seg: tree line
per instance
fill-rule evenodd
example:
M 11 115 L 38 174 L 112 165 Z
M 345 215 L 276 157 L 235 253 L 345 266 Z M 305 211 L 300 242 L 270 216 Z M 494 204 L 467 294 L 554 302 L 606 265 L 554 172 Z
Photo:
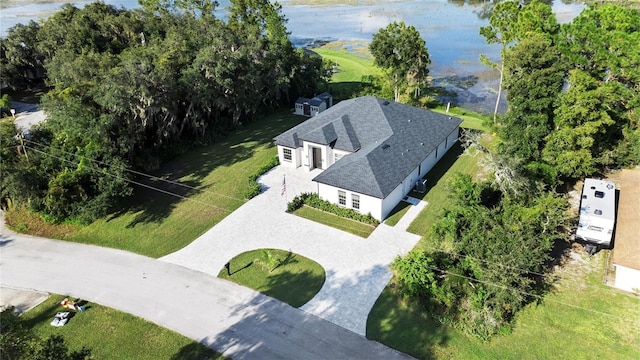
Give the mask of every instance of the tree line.
M 292 101 L 299 95 L 314 94 L 323 70 L 322 58 L 309 56 L 291 45 L 280 6 L 267 0 L 231 0 L 226 21 L 215 17 L 216 1 L 193 1 L 140 0 L 143 9 L 127 10 L 96 2 L 80 8 L 67 4 L 41 24 L 34 22 L 14 26 L 0 42 L 0 78 L 11 87 L 18 89 L 45 84 L 48 89 L 40 104 L 47 114 L 47 122 L 31 132 L 25 143 L 28 158 L 8 149 L 15 131 L 9 124 L 2 124 L 2 200 L 26 205 L 54 221 L 72 220 L 88 222 L 107 214 L 113 203 L 131 193 L 129 182 L 133 175 L 125 169 L 135 169 L 147 172 L 157 169 L 165 158 L 196 144 L 202 144 L 217 140 L 240 125 Z
M 504 115 L 496 115 L 488 125 L 494 133 L 495 146 L 483 147 L 477 136 L 467 136 L 466 142 L 482 153 L 482 162 L 489 175 L 487 180 L 475 181 L 468 175 L 457 174 L 448 186 L 449 202 L 441 217 L 427 235 L 430 248 L 413 250 L 408 256 L 397 258 L 393 265 L 401 293 L 416 299 L 437 319 L 482 339 L 510 331 L 517 312 L 532 302 L 541 301 L 550 284 L 549 275 L 552 249 L 557 242 L 567 240 L 567 229 L 574 226 L 567 214 L 568 203 L 562 189 L 587 176 L 600 176 L 612 169 L 640 164 L 640 11 L 612 4 L 591 6 L 568 24 L 559 25 L 549 5 L 536 1 L 528 3 L 505 1 L 494 5 L 488 25 L 479 31 L 488 42 L 502 45 L 501 62 L 491 65 L 502 70 L 504 88 L 507 92 L 508 110 Z

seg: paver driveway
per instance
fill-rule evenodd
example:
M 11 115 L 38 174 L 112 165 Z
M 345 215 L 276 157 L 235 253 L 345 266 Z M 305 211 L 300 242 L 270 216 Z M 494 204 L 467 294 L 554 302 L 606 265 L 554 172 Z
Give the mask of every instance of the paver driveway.
M 315 185 L 310 180 L 319 173 L 279 166 L 259 179 L 265 191 L 239 208 L 185 248 L 160 259 L 209 274 L 217 275 L 227 261 L 242 252 L 262 248 L 277 248 L 291 251 L 314 260 L 324 267 L 326 274 L 326 281 L 319 293 L 300 309 L 365 336 L 367 316 L 379 295 L 392 276 L 388 266 L 398 254 L 404 254 L 414 247 L 420 237 L 405 231 L 408 221 L 422 209 L 424 202 L 417 202 L 395 228 L 382 224 L 366 239 L 286 213 L 286 203 L 299 193 L 315 191 Z M 286 175 L 286 196 L 281 195 L 282 183 Z

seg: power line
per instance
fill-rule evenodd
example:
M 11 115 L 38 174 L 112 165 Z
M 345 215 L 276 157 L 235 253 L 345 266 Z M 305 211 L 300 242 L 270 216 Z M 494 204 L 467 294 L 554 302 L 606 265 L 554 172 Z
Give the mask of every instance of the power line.
M 440 268 L 426 265 L 420 265 L 427 268 L 478 283 L 520 293 L 540 299 L 581 310 L 617 319 L 626 323 L 625 319 L 615 315 L 584 307 L 551 299 L 519 289 L 504 285 L 481 280 L 451 272 Z M 154 187 L 149 185 L 108 173 L 92 167 L 88 167 L 93 171 L 124 181 L 172 196 L 187 200 L 225 212 L 231 213 L 232 211 L 225 208 L 210 204 L 168 191 Z M 40 150 L 30 146 L 25 145 L 23 146 L 43 155 L 49 156 L 65 162 L 71 163 L 76 166 L 80 164 Z M 503 267 L 539 275 L 542 276 L 547 276 L 552 274 L 543 274 L 508 266 L 500 263 L 490 262 L 481 259 L 473 258 L 486 263 L 493 264 Z M 430 247 L 431 249 L 457 256 L 468 256 L 457 253 L 451 252 L 440 249 Z M 104 164 L 103 162 L 95 161 L 95 162 Z M 637 327 L 633 323 L 632 326 Z
M 93 162 L 104 166 L 111 167 L 122 170 L 141 176 L 146 177 L 152 180 L 157 180 L 194 190 L 201 192 L 208 193 L 215 196 L 223 197 L 245 203 L 247 200 L 238 198 L 224 194 L 214 192 L 198 188 L 185 184 L 175 181 L 166 179 L 134 170 L 119 166 L 107 163 L 94 159 L 93 159 L 73 153 L 65 151 L 61 149 L 55 149 L 63 153 L 77 157 L 80 157 Z M 24 141 L 38 145 L 49 148 L 48 146 L 25 138 Z
M 225 208 L 214 205 L 197 200 L 178 194 L 176 194 L 166 190 L 157 188 L 149 185 L 132 180 L 124 178 L 90 167 L 90 169 L 101 174 L 105 175 L 124 181 L 140 186 L 173 196 L 186 200 L 187 200 L 206 206 L 229 213 L 233 212 L 233 210 L 229 210 Z M 41 154 L 49 156 L 57 159 L 63 161 L 73 164 L 77 166 L 80 164 L 42 151 L 38 149 L 25 145 L 25 147 L 30 149 Z
M 593 313 L 610 317 L 629 324 L 638 330 L 640 330 L 640 326 L 626 320 L 626 319 L 619 316 L 584 307 L 551 299 L 547 297 L 542 296 L 518 289 L 504 285 L 480 280 L 448 271 L 443 269 L 426 265 L 421 265 L 421 266 L 437 271 L 462 278 L 471 281 L 495 287 L 500 288 L 504 290 L 509 290 L 513 291 L 534 297 L 540 299 L 581 310 L 586 311 Z

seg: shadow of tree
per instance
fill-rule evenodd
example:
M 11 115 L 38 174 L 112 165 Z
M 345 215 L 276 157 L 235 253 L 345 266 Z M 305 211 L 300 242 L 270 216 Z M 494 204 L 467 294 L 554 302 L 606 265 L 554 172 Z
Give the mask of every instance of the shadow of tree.
M 426 190 L 423 194 L 412 190 L 408 195 L 422 200 L 428 194 L 431 189 L 437 185 L 440 180 L 449 170 L 463 153 L 464 151 L 460 143 L 456 143 L 436 164 L 427 174 L 424 178 L 427 180 L 426 186 Z
M 174 354 L 171 358 L 171 360 L 189 360 L 198 359 L 202 360 L 217 359 L 225 359 L 225 357 L 217 353 L 213 350 L 200 343 L 191 343 L 185 346 L 180 349 L 178 353 Z
M 320 291 L 325 280 L 325 276 L 317 275 L 310 271 L 294 272 L 287 270 L 282 271 L 268 276 L 267 281 L 267 290 L 263 291 L 264 294 L 281 300 L 296 308 L 305 304 L 315 296 Z
M 71 311 L 61 306 L 60 303 L 65 297 L 61 295 L 50 295 L 56 298 L 56 301 L 50 305 L 43 308 L 41 310 L 36 316 L 24 320 L 25 326 L 28 328 L 34 328 L 37 324 L 50 322 L 58 312 L 69 311 L 68 322 L 65 326 L 71 323 L 73 318 L 77 312 Z
M 403 299 L 396 289 L 392 288 L 393 281 L 383 291 L 373 307 L 367 320 L 367 339 L 378 341 L 420 359 L 435 359 L 434 346 L 444 346 L 449 339 L 448 330 L 443 324 L 429 317 L 419 304 L 410 300 Z
M 239 318 L 239 321 L 214 337 L 205 338 L 200 342 L 230 358 L 255 359 L 400 359 L 410 359 L 408 356 L 332 323 L 261 294 L 257 294 L 246 301 L 233 307 L 229 316 Z
M 194 148 L 163 164 L 160 169 L 152 174 L 156 179 L 137 179 L 142 185 L 134 185 L 134 195 L 122 203 L 107 219 L 108 222 L 129 212 L 140 213 L 126 227 L 131 228 L 143 223 L 160 223 L 171 214 L 174 209 L 183 199 L 209 189 L 216 190 L 215 183 L 202 183 L 214 169 L 224 166 L 228 167 L 249 159 L 253 157 L 259 148 L 268 147 L 273 147 L 273 137 L 296 125 L 305 118 L 292 115 L 289 111 L 282 111 L 242 126 L 216 143 Z M 249 185 L 247 178 L 252 170 L 240 169 L 242 171 L 235 174 L 239 183 Z M 172 184 L 165 180 L 177 183 Z

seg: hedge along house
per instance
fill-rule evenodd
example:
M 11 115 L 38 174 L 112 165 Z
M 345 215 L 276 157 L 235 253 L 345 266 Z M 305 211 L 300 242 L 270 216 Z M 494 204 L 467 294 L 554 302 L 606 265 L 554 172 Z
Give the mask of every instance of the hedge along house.
M 353 209 L 364 214 L 369 213 L 379 220 L 384 220 L 397 205 L 458 140 L 460 119 L 407 105 L 389 101 L 371 96 L 367 96 L 344 101 L 274 138 L 281 164 L 295 168 L 301 167 L 308 171 L 319 169 L 324 170 L 311 181 L 317 182 L 317 190 L 319 197 L 341 206 Z

